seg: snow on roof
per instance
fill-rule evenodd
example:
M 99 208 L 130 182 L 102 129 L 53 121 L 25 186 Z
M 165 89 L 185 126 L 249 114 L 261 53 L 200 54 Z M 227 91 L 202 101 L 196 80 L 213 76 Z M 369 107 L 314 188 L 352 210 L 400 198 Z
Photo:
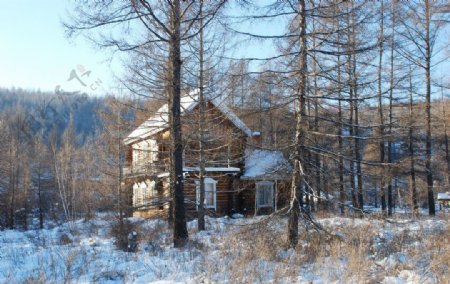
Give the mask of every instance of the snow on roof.
M 437 195 L 437 199 L 440 200 L 450 200 L 450 192 L 445 192 L 447 193 L 438 193 Z
M 145 121 L 127 136 L 128 137 L 124 140 L 125 144 L 130 144 L 139 140 L 144 139 L 157 133 L 167 128 L 168 128 L 168 104 L 165 104 L 151 117 Z M 251 137 L 253 132 L 246 126 L 242 120 L 238 117 L 227 107 L 226 107 L 224 102 L 216 98 L 214 99 L 206 99 L 216 107 L 237 127 L 244 132 L 247 136 Z M 198 95 L 198 89 L 180 98 L 180 103 L 182 115 L 193 110 L 199 104 Z
M 282 176 L 291 170 L 291 167 L 288 162 L 280 151 L 273 150 L 251 149 L 246 149 L 245 152 L 245 165 L 243 179 L 271 177 L 275 176 L 280 177 Z
M 240 172 L 240 168 L 232 167 L 206 167 L 205 170 L 207 172 Z M 198 167 L 183 167 L 183 172 L 197 172 L 201 169 Z M 169 177 L 170 175 L 170 173 L 168 172 L 164 172 L 157 175 L 158 178 L 165 177 Z
M 206 167 L 205 170 L 207 172 L 239 172 L 240 170 L 240 168 L 232 167 Z M 192 172 L 199 171 L 199 167 L 184 167 L 183 170 L 185 172 Z

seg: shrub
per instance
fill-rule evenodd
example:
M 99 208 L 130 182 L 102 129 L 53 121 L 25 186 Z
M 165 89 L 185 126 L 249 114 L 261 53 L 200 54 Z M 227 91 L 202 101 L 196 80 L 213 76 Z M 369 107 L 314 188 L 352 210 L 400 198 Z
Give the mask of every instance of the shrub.
M 114 238 L 115 236 L 115 244 L 117 248 L 124 251 L 128 251 L 133 252 L 137 251 L 138 237 L 138 229 L 136 225 L 128 220 L 125 219 L 121 222 L 116 222 L 111 229 L 111 233 Z

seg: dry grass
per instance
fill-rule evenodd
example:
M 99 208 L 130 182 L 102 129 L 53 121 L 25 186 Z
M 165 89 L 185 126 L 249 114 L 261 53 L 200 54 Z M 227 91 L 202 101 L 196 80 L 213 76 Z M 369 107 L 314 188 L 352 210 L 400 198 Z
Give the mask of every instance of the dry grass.
M 438 282 L 443 283 L 450 283 L 450 226 L 447 226 L 442 232 L 436 235 L 430 236 L 425 247 L 426 251 L 434 251 L 431 255 L 431 260 L 429 264 L 429 268 L 437 277 Z
M 278 219 L 265 223 L 237 228 L 235 233 L 231 233 L 226 236 L 214 236 L 210 242 L 222 244 L 218 248 L 223 259 L 234 260 L 217 267 L 211 267 L 208 275 L 225 273 L 231 283 L 245 283 L 266 282 L 271 278 L 278 282 L 295 282 L 305 273 L 310 273 L 331 281 L 337 281 L 345 283 L 371 283 L 382 282 L 385 277 L 397 277 L 406 271 L 412 271 L 418 275 L 436 279 L 440 283 L 447 283 L 450 279 L 447 274 L 450 267 L 450 227 L 446 228 L 444 232 L 427 232 L 424 228 L 413 231 L 409 230 L 407 224 L 365 220 L 336 227 L 328 227 L 328 231 L 339 232 L 339 238 L 321 231 L 301 231 L 298 248 L 294 251 L 287 249 L 284 229 L 286 220 Z M 284 223 L 274 228 L 273 223 Z M 429 253 L 429 261 L 424 261 L 427 257 L 425 252 Z
M 286 236 L 287 218 L 277 217 L 251 225 L 242 225 L 259 220 L 243 219 L 241 223 L 210 219 L 206 232 L 198 233 L 193 226 L 190 230 L 191 240 L 186 248 L 180 250 L 170 249 L 171 231 L 166 223 L 133 222 L 128 229 L 137 231 L 139 238 L 139 254 L 124 254 L 122 260 L 139 261 L 133 257 L 158 257 L 170 263 L 176 258 L 179 262 L 187 265 L 148 266 L 155 271 L 156 277 L 163 279 L 175 269 L 192 271 L 199 283 L 221 282 L 225 279 L 230 283 L 292 283 L 314 279 L 325 282 L 352 283 L 380 283 L 391 277 L 404 277 L 405 282 L 420 283 L 428 282 L 449 283 L 450 253 L 450 228 L 446 221 L 437 226 L 433 225 L 438 219 L 426 219 L 418 221 L 402 220 L 397 223 L 390 223 L 379 220 L 361 219 L 322 219 L 322 223 L 326 229 L 334 235 L 301 227 L 299 244 L 296 250 L 288 249 Z M 35 271 L 23 282 L 30 283 L 44 283 L 61 281 L 78 282 L 79 276 L 89 274 L 88 267 L 92 268 L 102 263 L 96 254 L 88 254 L 89 247 L 79 249 L 72 243 L 58 246 L 49 259 L 42 260 L 44 268 Z M 103 269 L 93 276 L 93 281 L 132 281 L 125 272 Z M 11 283 L 16 279 L 11 275 Z M 62 241 L 56 240 L 59 245 Z

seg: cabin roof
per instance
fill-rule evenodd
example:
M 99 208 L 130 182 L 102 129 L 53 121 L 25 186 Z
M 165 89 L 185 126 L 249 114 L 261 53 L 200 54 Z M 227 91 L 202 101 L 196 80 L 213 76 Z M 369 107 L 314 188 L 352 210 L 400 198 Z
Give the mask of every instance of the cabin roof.
M 438 193 L 437 195 L 437 199 L 440 200 L 450 200 L 450 192 L 446 192 L 444 193 Z
M 220 172 L 233 173 L 240 172 L 240 168 L 232 167 L 205 167 L 205 171 L 208 172 Z M 201 168 L 197 167 L 183 167 L 183 171 L 184 173 L 195 172 L 199 172 Z M 169 177 L 171 173 L 167 172 L 162 172 L 157 175 L 158 178 L 165 177 Z
M 281 151 L 274 150 L 258 149 L 246 149 L 245 152 L 245 160 L 244 173 L 241 179 L 271 179 L 275 178 L 284 179 L 288 173 L 292 170 L 291 166 Z
M 125 144 L 131 144 L 135 142 L 149 137 L 169 127 L 168 122 L 168 104 L 165 104 L 151 117 L 145 121 L 129 134 L 124 140 Z M 217 98 L 208 98 L 207 101 L 213 104 L 218 109 L 239 129 L 244 132 L 247 136 L 252 137 L 252 132 L 238 116 L 225 105 L 225 103 Z M 191 111 L 199 104 L 198 95 L 198 89 L 182 97 L 180 102 L 181 108 L 181 115 Z

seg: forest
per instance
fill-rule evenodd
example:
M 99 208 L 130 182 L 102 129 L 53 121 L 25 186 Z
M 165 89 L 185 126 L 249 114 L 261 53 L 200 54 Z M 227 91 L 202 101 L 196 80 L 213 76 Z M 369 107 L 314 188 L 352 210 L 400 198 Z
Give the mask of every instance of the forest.
M 13 232 L 41 230 L 43 235 L 53 235 L 59 229 L 57 245 L 69 245 L 64 251 L 64 267 L 54 263 L 53 271 L 37 274 L 31 270 L 21 278 L 12 278 L 13 268 L 0 267 L 0 280 L 32 281 L 148 282 L 166 279 L 170 281 L 211 282 L 333 282 L 433 283 L 448 281 L 450 246 L 442 237 L 450 232 L 448 221 L 449 202 L 438 201 L 438 193 L 450 192 L 449 115 L 450 111 L 449 46 L 450 5 L 445 1 L 343 1 L 339 0 L 319 1 L 298 0 L 274 1 L 181 1 L 143 0 L 121 1 L 90 0 L 75 1 L 75 7 L 62 21 L 69 38 L 89 37 L 100 50 L 112 50 L 127 56 L 124 66 L 127 75 L 120 79 L 121 89 L 101 96 L 78 92 L 47 92 L 0 88 L 0 230 Z M 183 139 L 194 135 L 202 146 L 205 137 L 182 132 L 180 98 L 193 91 L 199 92 L 200 103 L 209 98 L 220 99 L 252 130 L 261 133 L 260 149 L 281 151 L 291 166 L 288 205 L 269 215 L 236 219 L 231 216 L 217 218 L 207 212 L 194 217 L 186 215 L 183 191 Z M 124 140 L 137 126 L 156 113 L 163 104 L 168 104 L 169 115 L 170 197 L 167 201 L 171 209 L 168 220 L 147 220 L 130 217 L 133 210 L 124 179 L 126 161 Z M 115 249 L 133 252 L 140 257 L 131 260 L 121 252 L 113 252 L 134 271 L 157 263 L 155 272 L 135 273 L 132 279 L 118 265 L 104 275 L 94 271 L 103 266 L 108 254 Z M 84 272 L 75 271 L 82 254 L 94 264 Z M 70 247 L 88 236 L 97 244 L 84 243 L 72 255 Z M 99 246 L 99 257 L 83 246 Z M 47 263 L 53 254 L 49 252 L 36 260 Z M 193 261 L 193 266 L 180 267 L 179 261 Z M 129 236 L 138 234 L 139 248 Z M 242 263 L 227 264 L 227 260 L 236 259 Z

